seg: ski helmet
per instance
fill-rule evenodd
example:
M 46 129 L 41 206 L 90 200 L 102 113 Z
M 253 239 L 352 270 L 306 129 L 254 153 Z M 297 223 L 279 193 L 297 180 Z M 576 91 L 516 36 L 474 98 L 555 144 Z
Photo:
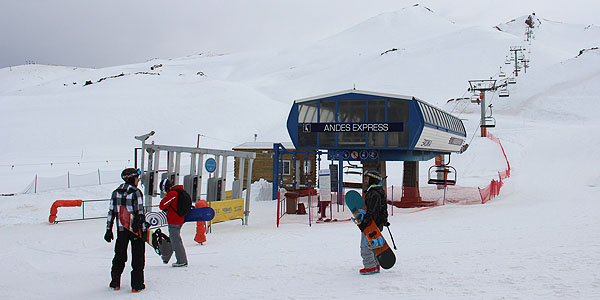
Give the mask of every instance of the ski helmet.
M 128 182 L 128 180 L 133 178 L 137 176 L 140 176 L 141 172 L 139 169 L 131 168 L 127 168 L 123 170 L 121 174 L 121 178 L 126 182 Z
M 166 178 L 160 182 L 160 188 L 162 192 L 168 192 L 173 186 L 173 184 L 170 179 Z
M 369 183 L 372 184 L 378 184 L 382 182 L 383 181 L 383 177 L 379 174 L 379 172 L 371 170 L 367 170 L 369 171 L 365 171 L 364 174 L 365 177 L 369 177 Z

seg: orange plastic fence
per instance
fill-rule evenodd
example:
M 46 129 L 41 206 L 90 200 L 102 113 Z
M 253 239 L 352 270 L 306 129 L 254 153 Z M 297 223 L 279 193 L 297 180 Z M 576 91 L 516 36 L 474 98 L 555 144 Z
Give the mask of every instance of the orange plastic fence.
M 490 133 L 486 136 L 491 140 L 499 144 L 507 164 L 507 169 L 503 171 L 498 172 L 498 180 L 492 179 L 491 184 L 484 188 L 479 188 L 482 204 L 486 203 L 491 199 L 499 195 L 501 187 L 503 186 L 503 180 L 510 177 L 510 164 L 507 157 L 502 145 L 499 139 Z
M 57 216 L 58 207 L 80 207 L 84 201 L 80 200 L 56 200 L 51 207 L 50 211 L 49 222 L 51 223 L 55 223 Z

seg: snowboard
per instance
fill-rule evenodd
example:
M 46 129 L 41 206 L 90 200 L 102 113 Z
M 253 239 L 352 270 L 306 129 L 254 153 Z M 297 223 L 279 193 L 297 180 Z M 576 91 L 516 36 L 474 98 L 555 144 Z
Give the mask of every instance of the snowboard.
M 167 235 L 162 232 L 160 228 L 147 228 L 147 236 L 145 242 L 150 245 L 153 249 L 162 259 L 164 263 L 168 263 L 173 253 L 173 251 L 170 239 Z M 144 238 L 141 231 L 142 230 L 134 231 L 134 215 L 130 213 L 124 206 L 121 206 L 119 210 L 120 213 L 119 216 L 121 224 L 125 229 L 131 232 L 140 238 Z M 165 218 L 166 221 L 166 215 Z
M 198 208 L 193 208 L 185 217 L 185 222 L 209 221 L 213 219 L 215 215 L 215 212 L 213 208 L 209 207 L 202 207 Z
M 215 215 L 215 211 L 210 207 L 203 207 L 199 208 L 193 208 L 185 217 L 184 222 L 190 222 L 209 221 L 213 219 Z M 168 225 L 167 219 L 167 215 L 165 211 L 159 211 L 155 212 L 146 212 L 145 214 L 147 223 L 150 223 L 151 227 L 157 227 L 164 226 Z
M 370 220 L 369 223 L 363 231 L 367 239 L 366 242 L 368 248 L 373 250 L 378 261 L 381 267 L 385 269 L 390 269 L 395 264 L 396 258 L 394 253 L 385 240 L 381 232 L 373 220 Z M 354 216 L 353 219 L 357 225 L 361 223 L 357 221 L 362 219 L 361 213 L 363 215 L 367 208 L 362 196 L 358 192 L 351 190 L 345 194 L 345 202 Z

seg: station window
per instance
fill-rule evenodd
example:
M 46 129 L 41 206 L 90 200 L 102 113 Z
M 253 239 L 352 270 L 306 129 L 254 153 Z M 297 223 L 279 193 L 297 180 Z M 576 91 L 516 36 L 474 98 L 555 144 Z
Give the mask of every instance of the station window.
M 279 167 L 281 171 L 282 175 L 291 175 L 291 161 L 289 160 L 283 160 L 279 162 Z
M 338 135 L 338 145 L 341 147 L 365 147 L 366 141 L 365 143 L 366 135 L 364 132 L 339 132 Z
M 310 123 L 317 122 L 318 116 L 318 102 L 316 101 L 312 101 L 310 102 L 303 103 L 299 105 L 298 106 L 298 121 L 301 123 Z
M 368 135 L 369 145 L 367 146 L 372 147 L 385 147 L 385 141 L 386 133 L 384 132 L 369 132 Z
M 388 122 L 409 122 L 409 102 L 402 100 L 392 100 L 391 98 L 388 102 Z
M 338 102 L 338 123 L 349 123 L 366 122 L 366 100 L 342 100 Z M 338 146 L 343 147 L 365 147 L 366 143 L 366 134 L 363 132 L 338 132 Z
M 337 133 L 331 132 L 320 132 L 319 135 L 319 146 L 322 147 L 335 147 L 336 143 L 335 138 L 336 140 Z
M 303 160 L 304 169 L 304 173 L 309 175 L 312 174 L 312 167 L 311 160 Z
M 336 122 L 335 116 L 336 108 L 336 100 L 321 100 L 320 109 L 320 123 L 332 123 Z M 319 147 L 336 147 L 336 142 L 335 144 L 337 134 L 333 132 L 320 132 L 319 135 Z
M 371 99 L 373 100 L 368 100 L 368 122 L 372 123 L 375 122 L 385 122 L 386 120 L 385 110 L 386 100 L 384 99 Z
M 317 147 L 317 134 L 319 133 L 313 132 L 304 132 L 304 128 L 302 124 L 298 125 L 298 144 L 304 147 Z
M 400 148 L 408 147 L 409 141 L 409 124 L 405 124 L 404 127 L 404 131 L 400 132 L 388 132 L 388 147 L 402 147 Z
M 366 100 L 343 100 L 338 102 L 338 123 L 361 122 L 365 122 L 366 120 L 365 112 L 366 112 Z
M 323 100 L 321 101 L 320 110 L 320 121 L 318 122 L 325 123 L 330 123 L 335 122 L 335 115 L 336 101 L 332 100 Z

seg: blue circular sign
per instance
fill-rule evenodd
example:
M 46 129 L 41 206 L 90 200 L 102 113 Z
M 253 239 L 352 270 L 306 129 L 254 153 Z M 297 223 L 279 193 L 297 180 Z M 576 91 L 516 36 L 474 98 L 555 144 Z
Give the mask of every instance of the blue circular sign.
M 215 159 L 211 158 L 208 158 L 205 163 L 205 168 L 207 172 L 212 173 L 216 170 L 216 166 L 217 166 Z
M 369 159 L 369 152 L 366 150 L 362 150 L 359 155 L 361 160 L 367 160 L 368 157 Z
M 369 153 L 369 159 L 374 160 L 376 160 L 378 157 L 378 152 L 374 150 L 370 150 Z

